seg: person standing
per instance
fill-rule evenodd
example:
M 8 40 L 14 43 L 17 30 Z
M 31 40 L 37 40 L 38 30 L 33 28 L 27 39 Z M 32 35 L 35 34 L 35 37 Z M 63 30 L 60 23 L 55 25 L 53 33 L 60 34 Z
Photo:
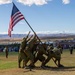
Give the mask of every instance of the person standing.
M 3 49 L 5 50 L 6 58 L 8 58 L 8 47 L 7 46 Z
M 70 52 L 70 54 L 73 54 L 73 45 L 71 45 L 69 46 Z

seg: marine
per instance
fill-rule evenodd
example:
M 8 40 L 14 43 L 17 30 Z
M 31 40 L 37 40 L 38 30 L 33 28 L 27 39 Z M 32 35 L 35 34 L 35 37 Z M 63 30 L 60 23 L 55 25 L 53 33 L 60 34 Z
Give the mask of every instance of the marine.
M 61 60 L 61 53 L 59 49 L 55 47 L 54 49 L 52 46 L 51 49 L 48 50 L 48 56 L 47 56 L 47 59 L 44 61 L 43 66 L 46 66 L 46 65 L 50 60 L 53 59 L 53 61 L 55 62 L 56 65 L 59 67 L 61 66 L 60 61 Z M 58 61 L 58 63 L 56 63 Z M 52 49 L 53 48 L 53 49 Z
M 21 68 L 21 62 L 23 59 L 23 68 L 25 65 L 25 61 L 27 61 L 27 57 L 25 53 L 26 52 L 24 52 L 28 42 L 31 38 L 32 36 L 29 38 L 28 37 L 30 33 L 30 31 L 27 36 L 23 38 L 20 46 L 18 57 L 18 67 Z
M 38 44 L 37 49 L 37 53 L 34 59 L 34 65 L 38 60 L 42 62 L 41 66 L 43 69 L 43 64 L 45 60 L 45 56 L 43 55 L 47 55 L 47 53 L 45 49 L 43 48 L 45 48 L 43 44 Z
M 32 50 L 37 41 L 36 36 L 35 34 L 34 36 L 29 42 L 27 46 L 26 45 L 25 53 L 28 59 L 29 60 L 25 61 L 26 63 L 24 64 L 27 64 L 30 59 L 30 63 L 29 68 L 31 67 L 31 68 L 35 65 L 33 64 L 34 60 L 34 56 L 32 52 Z M 28 68 L 28 66 L 24 67 L 27 68 Z

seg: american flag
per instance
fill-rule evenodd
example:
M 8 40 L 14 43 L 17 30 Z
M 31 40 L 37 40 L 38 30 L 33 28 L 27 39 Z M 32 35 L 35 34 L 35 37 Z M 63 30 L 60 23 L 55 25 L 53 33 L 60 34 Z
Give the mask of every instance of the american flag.
M 8 34 L 11 38 L 11 31 L 13 31 L 13 28 L 20 20 L 25 19 L 23 15 L 19 10 L 13 2 L 13 5 L 11 17 L 9 25 Z

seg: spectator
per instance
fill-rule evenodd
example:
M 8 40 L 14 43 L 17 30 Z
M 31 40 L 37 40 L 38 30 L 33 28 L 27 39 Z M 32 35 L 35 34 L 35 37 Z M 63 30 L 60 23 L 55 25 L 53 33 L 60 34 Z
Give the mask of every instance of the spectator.
M 71 45 L 69 46 L 70 52 L 70 54 L 73 54 L 73 45 Z
M 8 49 L 7 45 L 4 49 L 6 56 L 7 59 L 8 57 Z

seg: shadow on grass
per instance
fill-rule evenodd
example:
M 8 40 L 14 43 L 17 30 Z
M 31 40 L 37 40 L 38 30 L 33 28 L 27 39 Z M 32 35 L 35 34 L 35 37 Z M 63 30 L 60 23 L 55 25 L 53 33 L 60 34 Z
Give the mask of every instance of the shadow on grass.
M 71 66 L 65 67 L 66 66 L 62 67 L 52 67 L 48 66 L 47 68 L 36 67 L 31 70 L 32 72 L 36 72 L 33 70 L 43 70 L 56 71 L 75 71 L 75 66 Z M 29 69 L 28 71 L 30 71 Z
M 34 69 L 29 70 L 31 69 L 25 69 L 24 73 L 29 72 L 35 72 Z M 40 69 L 39 68 L 39 70 L 40 70 Z
M 44 68 L 36 67 L 30 70 L 31 69 L 26 69 L 22 72 L 26 73 L 28 72 L 33 73 L 34 73 L 39 70 L 42 71 L 42 70 L 47 71 L 52 71 L 57 72 L 57 71 L 61 72 L 65 72 L 69 71 L 72 72 L 70 71 L 75 71 L 75 66 L 70 67 L 70 66 L 66 67 L 52 67 Z
M 50 70 L 55 71 L 75 71 L 75 66 L 69 66 L 65 67 L 66 66 L 62 67 L 51 67 Z

